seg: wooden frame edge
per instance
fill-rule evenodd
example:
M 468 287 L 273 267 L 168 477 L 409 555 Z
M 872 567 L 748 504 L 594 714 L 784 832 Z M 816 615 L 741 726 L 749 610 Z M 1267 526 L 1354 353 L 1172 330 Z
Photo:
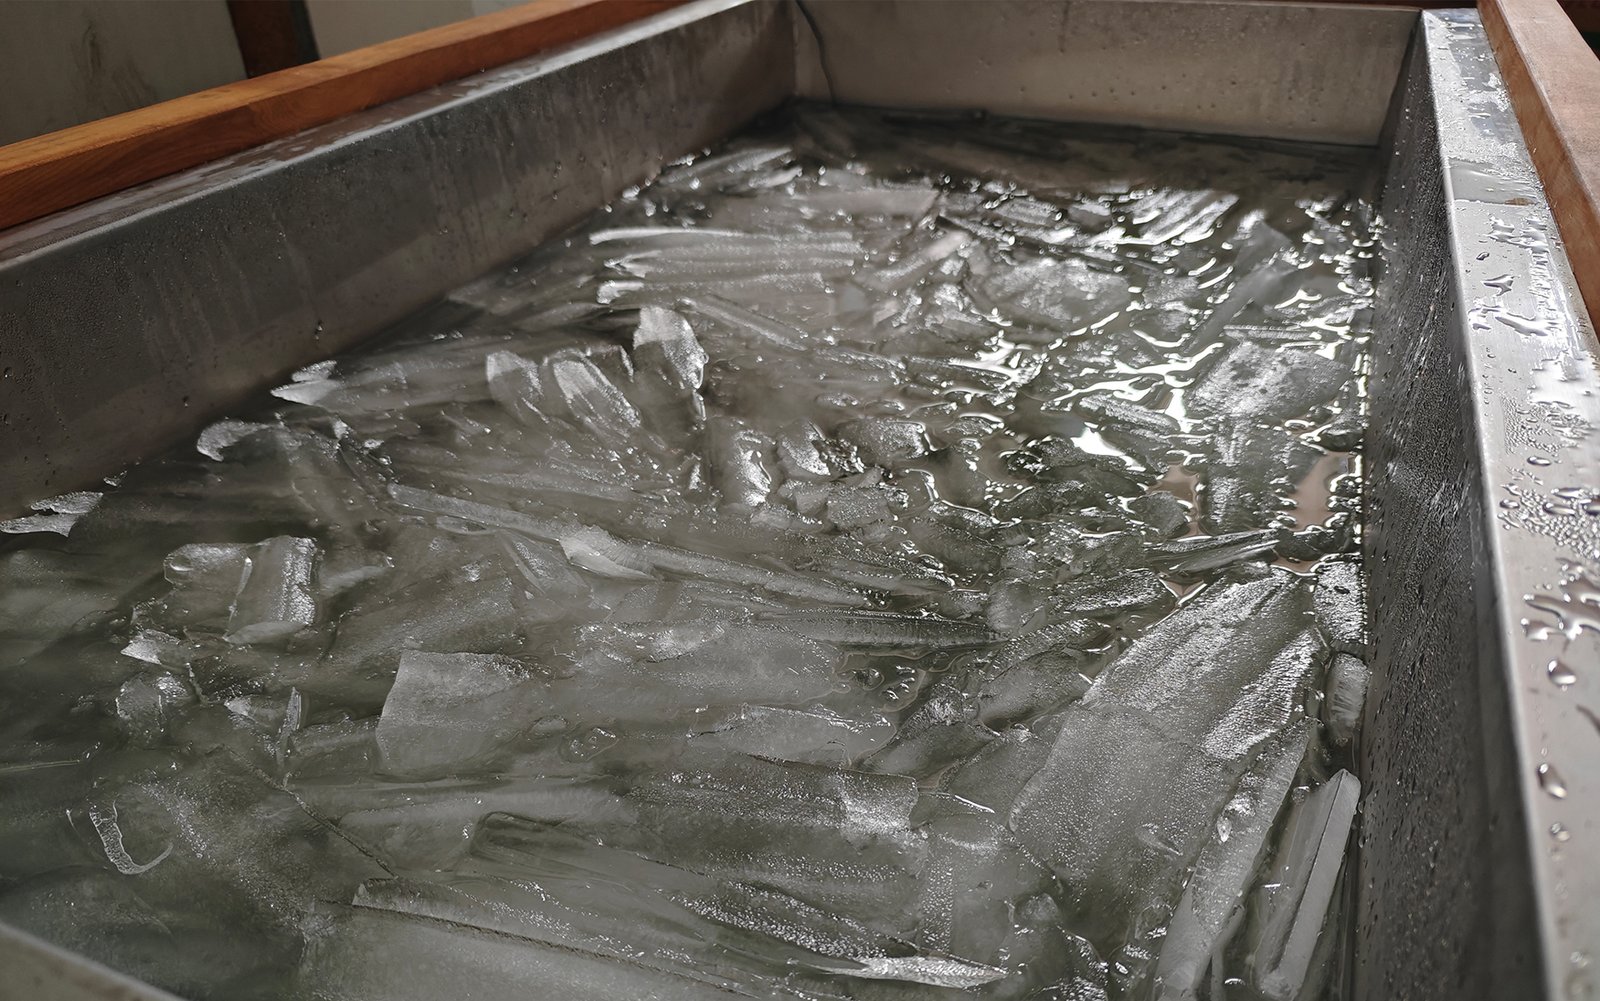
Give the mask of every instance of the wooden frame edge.
M 457 79 L 616 28 L 682 4 L 687 0 L 537 0 L 523 5 L 435 28 L 295 67 L 236 82 L 0 147 L 0 230 L 17 225 Z
M 1532 158 L 1541 179 L 1590 319 L 1600 321 L 1600 62 L 1557 0 L 1480 0 L 1479 11 Z

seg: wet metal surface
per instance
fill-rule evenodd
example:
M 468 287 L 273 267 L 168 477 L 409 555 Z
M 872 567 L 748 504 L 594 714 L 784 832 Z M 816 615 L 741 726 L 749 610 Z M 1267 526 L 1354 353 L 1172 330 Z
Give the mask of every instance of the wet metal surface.
M 1600 730 L 1593 721 L 1600 702 L 1600 596 L 1590 583 L 1599 568 L 1600 388 L 1594 342 L 1546 204 L 1475 13 L 1425 14 L 1394 127 L 1390 174 L 1382 206 L 1389 232 L 1374 345 L 1368 552 L 1374 643 L 1364 767 L 1368 790 L 1361 842 L 1357 997 L 1591 997 L 1600 889 Z

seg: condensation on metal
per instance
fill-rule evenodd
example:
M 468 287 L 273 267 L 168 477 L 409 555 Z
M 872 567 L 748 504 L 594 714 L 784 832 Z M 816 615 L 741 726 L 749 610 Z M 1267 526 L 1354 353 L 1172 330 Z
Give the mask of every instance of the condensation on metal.
M 801 0 L 821 45 L 803 43 L 797 78 L 803 96 L 896 107 L 980 108 L 995 113 L 1284 139 L 1367 145 L 1377 144 L 1416 14 L 1403 9 L 1296 3 L 1118 0 L 946 0 L 935 7 L 904 0 Z
M 1595 993 L 1600 939 L 1600 678 L 1600 566 L 1600 363 L 1555 227 L 1475 12 L 1424 14 L 1394 123 L 1383 209 L 1389 225 L 1374 355 L 1368 548 L 1376 680 L 1369 698 L 1364 767 L 1367 793 L 1360 844 L 1356 996 L 1363 998 L 1587 998 Z
M 0 249 L 0 513 L 105 476 L 206 422 L 297 367 L 349 346 L 467 280 L 522 253 L 649 176 L 663 162 L 708 144 L 786 99 L 793 89 L 793 33 L 789 6 L 704 0 L 678 11 L 479 77 L 407 99 L 3 234 Z

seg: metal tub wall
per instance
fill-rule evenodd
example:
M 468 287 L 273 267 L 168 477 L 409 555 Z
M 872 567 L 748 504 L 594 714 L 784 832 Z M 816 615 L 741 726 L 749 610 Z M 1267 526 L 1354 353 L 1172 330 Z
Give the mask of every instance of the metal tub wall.
M 1583 998 L 1595 992 L 1590 962 L 1600 938 L 1600 783 L 1590 767 L 1600 749 L 1595 713 L 1600 645 L 1587 586 L 1600 562 L 1600 519 L 1587 512 L 1600 464 L 1600 399 L 1595 340 L 1487 42 L 1474 12 L 1423 14 L 1385 144 L 1387 175 L 1381 205 L 1387 228 L 1370 390 L 1367 559 L 1373 676 L 1364 731 L 1356 996 L 1362 998 Z
M 1600 939 L 1594 911 L 1600 895 L 1599 781 L 1580 766 L 1600 739 L 1584 708 L 1600 678 L 1558 689 L 1544 677 L 1550 658 L 1597 664 L 1600 613 L 1585 632 L 1576 569 L 1600 576 L 1600 520 L 1576 512 L 1566 486 L 1600 482 L 1600 387 L 1589 330 L 1475 16 L 1365 7 L 1200 0 L 947 0 L 934 18 L 915 0 L 698 1 L 669 14 L 0 234 L 0 491 L 0 511 L 89 483 L 192 431 L 303 364 L 351 345 L 469 278 L 532 248 L 678 155 L 708 144 L 793 95 L 893 106 L 960 107 L 1059 119 L 1382 146 L 1386 266 L 1379 288 L 1368 449 L 1373 682 L 1362 754 L 1366 795 L 1358 858 L 1353 996 L 1378 1001 L 1587 995 L 1587 950 Z M 0 925 L 0 969 L 27 971 L 27 998 L 166 998 Z

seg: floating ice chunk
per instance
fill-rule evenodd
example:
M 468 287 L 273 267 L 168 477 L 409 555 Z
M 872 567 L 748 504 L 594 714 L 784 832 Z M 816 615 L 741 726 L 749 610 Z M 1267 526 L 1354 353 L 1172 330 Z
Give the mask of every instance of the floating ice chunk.
M 546 363 L 554 388 L 559 392 L 567 410 L 579 424 L 598 434 L 617 440 L 626 440 L 641 428 L 641 417 L 621 389 L 587 357 L 556 357 Z
M 739 422 L 721 421 L 711 429 L 711 469 L 712 479 L 725 504 L 738 509 L 750 509 L 765 503 L 774 485 L 770 467 L 773 460 L 774 443 L 768 436 Z
M 1360 733 L 1369 677 L 1368 667 L 1360 658 L 1347 653 L 1338 653 L 1334 658 L 1329 670 L 1326 690 L 1325 717 L 1330 741 L 1336 746 L 1346 746 Z
M 1287 798 L 1314 731 L 1302 723 L 1286 731 L 1282 739 L 1271 742 L 1245 776 L 1217 822 L 1214 837 L 1201 852 L 1184 893 L 1169 920 L 1156 967 L 1156 998 L 1160 1001 L 1193 1001 L 1197 996 L 1206 971 L 1265 856 L 1268 836 Z
M 491 398 L 510 414 L 526 424 L 537 426 L 544 421 L 540 413 L 540 401 L 544 391 L 538 365 L 507 350 L 488 353 L 485 359 L 485 375 Z
M 1102 433 L 1108 430 L 1114 434 L 1119 431 L 1137 438 L 1165 445 L 1166 439 L 1180 431 L 1180 423 L 1170 415 L 1149 408 L 1109 392 L 1088 394 L 1073 401 L 1074 409 L 1087 419 L 1102 428 Z
M 928 858 L 920 878 L 916 905 L 920 944 L 933 951 L 964 957 L 981 963 L 1000 964 L 1004 958 L 1002 947 L 1012 925 L 1011 910 L 1016 900 L 1050 885 L 1051 874 L 1026 854 L 1002 824 L 991 815 L 956 815 L 936 819 L 925 827 L 929 843 Z
M 1113 943 L 1126 931 L 1127 920 L 1153 902 L 1172 902 L 1177 884 L 1256 749 L 1293 721 L 1321 652 L 1313 632 L 1306 629 L 1308 597 L 1292 573 L 1275 573 L 1246 583 L 1214 586 L 1139 639 L 1095 681 L 1088 693 L 1062 713 L 1059 733 L 1047 759 L 1011 806 L 1010 823 L 1022 844 L 1048 863 L 1075 892 L 1087 918 L 1079 928 L 1092 942 Z
M 398 671 L 376 731 L 377 746 L 385 769 L 398 775 L 426 772 L 465 762 L 489 752 L 531 723 L 541 707 L 526 705 L 532 697 L 529 672 L 519 661 L 501 655 L 439 654 L 408 651 L 401 654 Z
M 941 789 L 1004 818 L 1021 791 L 1047 760 L 1061 723 L 1061 713 L 1036 719 L 1026 727 L 1012 727 L 958 763 L 944 779 Z
M 1309 602 L 1305 587 L 1294 574 L 1275 569 L 1258 578 L 1214 583 L 1135 642 L 1097 680 L 1085 702 L 1112 704 L 1147 711 L 1196 738 L 1208 732 L 1246 696 L 1246 687 L 1262 692 L 1281 683 L 1301 684 L 1305 678 L 1279 678 L 1272 660 L 1301 637 L 1308 624 Z M 1316 656 L 1315 643 L 1301 651 L 1307 657 Z
M 881 980 L 902 981 L 958 990 L 968 990 L 1003 979 L 1007 974 L 1006 969 L 978 964 L 948 957 L 920 956 L 895 957 L 881 956 L 855 958 L 852 966 L 840 971 L 852 976 Z
M 1131 570 L 1111 577 L 1092 576 L 1074 579 L 1051 590 L 1051 608 L 1061 612 L 1103 617 L 1134 611 L 1152 612 L 1170 608 L 1175 602 L 1173 594 L 1153 571 Z
M 692 579 L 697 578 L 756 587 L 777 594 L 833 605 L 860 606 L 868 601 L 859 591 L 801 574 L 771 570 L 718 557 L 651 542 L 637 542 L 636 546 L 644 559 L 659 571 Z
M 985 725 L 995 727 L 1022 721 L 1082 697 L 1090 687 L 1090 675 L 1096 671 L 1102 658 L 1093 658 L 1067 650 L 1040 654 L 1011 665 L 986 682 L 980 692 L 980 718 Z
M 564 777 L 477 779 L 448 779 L 425 782 L 380 782 L 365 777 L 353 782 L 345 775 L 295 782 L 293 794 L 319 816 L 331 818 L 342 833 L 398 868 L 410 870 L 444 869 L 464 855 L 476 823 L 490 813 L 507 812 L 534 822 L 563 823 L 583 818 L 597 822 L 626 817 L 615 791 L 607 784 L 584 778 Z
M 625 798 L 637 812 L 639 829 L 689 857 L 741 850 L 780 849 L 827 852 L 847 843 L 863 853 L 871 849 L 893 858 L 913 847 L 910 818 L 917 799 L 916 782 L 909 777 L 771 760 L 736 754 L 688 753 L 669 770 L 642 774 Z
M 0 521 L 0 532 L 12 534 L 25 534 L 35 532 L 49 532 L 68 537 L 72 528 L 81 517 L 96 507 L 105 495 L 97 492 L 79 491 L 35 502 L 31 506 L 32 510 L 42 513 Z
M 231 419 L 224 419 L 208 426 L 202 430 L 196 441 L 196 448 L 199 453 L 214 460 L 221 461 L 226 450 L 233 445 L 259 431 L 266 430 L 274 426 L 269 424 Z
M 314 624 L 318 614 L 315 579 L 320 553 L 316 543 L 309 539 L 280 536 L 264 541 L 250 549 L 228 624 L 227 642 L 242 645 L 282 641 Z
M 974 682 L 966 675 L 939 679 L 901 722 L 892 742 L 870 757 L 863 766 L 869 770 L 926 778 L 967 757 L 995 738 L 994 733 L 978 721 L 979 699 L 967 689 Z
M 633 580 L 646 580 L 653 579 L 648 562 L 640 557 L 635 549 L 600 529 L 591 527 L 575 527 L 557 540 L 564 554 L 573 565 L 603 577 Z
M 157 743 L 164 735 L 168 725 L 176 714 L 196 701 L 194 693 L 177 677 L 171 674 L 139 674 L 129 679 L 119 688 L 116 700 L 116 707 L 118 718 L 136 743 L 148 745 Z
M 837 687 L 838 654 L 827 646 L 795 634 L 759 625 L 702 618 L 671 623 L 604 624 L 582 627 L 579 644 L 585 652 L 572 677 L 554 680 L 540 702 L 545 711 L 574 720 L 630 720 L 659 722 L 716 707 L 756 703 L 800 704 L 825 696 Z
M 1151 561 L 1168 573 L 1174 575 L 1196 575 L 1255 558 L 1269 552 L 1276 546 L 1278 539 L 1277 533 L 1271 530 L 1263 529 L 1212 536 L 1192 536 L 1151 545 L 1146 549 Z
M 1300 996 L 1334 897 L 1359 799 L 1361 783 L 1350 773 L 1342 769 L 1295 807 L 1269 882 L 1277 888 L 1267 896 L 1255 945 L 1253 967 L 1257 988 L 1271 1001 L 1292 1001 Z
M 1274 654 L 1247 690 L 1237 694 L 1236 700 L 1205 735 L 1201 744 L 1206 753 L 1223 760 L 1239 760 L 1286 727 L 1300 712 L 1310 674 L 1324 663 L 1326 648 L 1319 634 L 1306 628 Z
M 1210 341 L 1222 332 L 1242 311 L 1255 304 L 1271 302 L 1283 292 L 1299 266 L 1289 240 L 1282 233 L 1259 221 L 1259 215 L 1254 223 L 1244 228 L 1243 236 L 1235 239 L 1242 245 L 1233 266 L 1234 284 L 1196 332 L 1194 340 L 1202 344 Z
M 189 647 L 181 640 L 170 634 L 155 629 L 140 629 L 119 652 L 123 655 L 149 664 L 171 668 L 187 664 L 191 658 Z
M 926 426 L 917 421 L 874 417 L 852 421 L 842 426 L 838 432 L 840 438 L 857 449 L 865 461 L 871 464 L 889 467 L 926 455 L 930 449 Z
M 825 510 L 828 523 L 844 531 L 864 529 L 892 521 L 894 516 L 890 504 L 890 494 L 880 485 L 833 486 L 826 491 Z
M 1313 596 L 1317 622 L 1336 651 L 1360 657 L 1365 657 L 1368 639 L 1365 575 L 1359 563 L 1339 561 L 1322 563 L 1316 569 L 1316 581 Z
M 922 244 L 888 265 L 862 275 L 863 283 L 884 292 L 904 291 L 914 285 L 942 262 L 956 254 L 973 242 L 973 237 L 963 231 L 947 232 L 936 239 Z
M 658 376 L 668 385 L 692 395 L 697 393 L 703 383 L 708 356 L 699 343 L 689 322 L 680 313 L 654 306 L 645 306 L 640 311 L 640 319 L 633 336 L 633 351 L 636 369 L 640 375 L 648 373 Z
M 794 351 L 805 351 L 810 339 L 804 331 L 713 295 L 699 295 L 684 302 L 690 309 L 711 319 L 726 328 L 748 337 L 757 346 L 779 347 Z
M 815 639 L 851 648 L 888 648 L 955 649 L 987 645 L 995 638 L 986 628 L 969 623 L 935 617 L 886 612 L 803 611 L 779 613 L 763 613 L 760 618 L 773 624 Z
M 1189 524 L 1189 508 L 1171 492 L 1158 490 L 1134 499 L 1129 506 L 1133 516 L 1151 528 L 1158 537 L 1170 539 L 1182 534 Z
M 812 481 L 832 480 L 837 473 L 826 457 L 826 440 L 819 429 L 809 421 L 798 421 L 785 426 L 777 435 L 775 443 L 777 462 L 787 478 Z
M 1057 654 L 1069 651 L 1087 651 L 1103 641 L 1108 634 L 1107 626 L 1092 620 L 1075 617 L 1064 621 L 1049 624 L 1008 641 L 997 650 L 993 659 L 994 669 L 1002 672 L 1042 654 Z
M 107 792 L 116 804 L 115 820 L 124 851 L 133 859 L 151 859 L 171 847 L 167 860 L 139 876 L 141 892 L 171 908 L 201 909 L 220 918 L 230 914 L 259 932 L 263 924 L 281 931 L 294 926 L 312 899 L 347 899 L 361 880 L 387 875 L 386 870 L 321 821 L 306 813 L 294 797 L 276 788 L 224 750 L 181 760 Z
M 1262 343 L 1255 340 L 1242 340 L 1232 343 L 1212 365 L 1187 389 L 1184 400 L 1191 413 L 1202 416 L 1228 415 L 1259 422 L 1275 424 L 1307 414 L 1332 400 L 1351 375 L 1348 366 L 1319 352 L 1316 348 L 1289 344 Z
M 1010 267 L 996 269 L 986 276 L 975 295 L 980 294 L 1002 312 L 1024 323 L 1036 325 L 1048 331 L 1064 333 L 1094 324 L 1125 309 L 1132 301 L 1128 279 L 1118 274 L 1096 269 L 1080 258 L 1041 257 Z
M 571 526 L 555 520 L 534 518 L 519 512 L 397 484 L 389 484 L 388 493 L 399 504 L 417 510 L 454 517 L 483 526 L 507 529 L 547 542 L 557 542 L 571 531 Z
M 1213 435 L 1215 456 L 1205 464 L 1204 477 L 1206 486 L 1204 527 L 1218 534 L 1263 528 L 1290 506 L 1289 493 L 1305 479 L 1323 453 L 1283 428 L 1259 425 L 1243 418 L 1229 416 L 1217 420 Z
M 895 733 L 895 725 L 880 713 L 870 713 L 858 719 L 843 716 L 824 707 L 798 708 L 745 705 L 699 739 L 710 739 L 727 748 L 756 756 L 818 764 L 849 764 L 881 748 Z
M 817 190 L 791 196 L 804 214 L 812 216 L 838 214 L 866 217 L 883 217 L 907 219 L 918 219 L 931 212 L 937 200 L 937 191 L 924 187 L 880 184 L 856 189 Z

